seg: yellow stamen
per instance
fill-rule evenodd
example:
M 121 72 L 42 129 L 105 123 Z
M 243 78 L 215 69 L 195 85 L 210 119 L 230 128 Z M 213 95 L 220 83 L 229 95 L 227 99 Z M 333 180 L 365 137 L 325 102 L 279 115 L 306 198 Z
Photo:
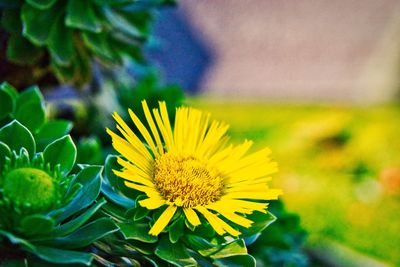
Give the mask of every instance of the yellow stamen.
M 222 178 L 214 170 L 198 159 L 192 156 L 180 156 L 168 153 L 163 155 L 155 161 L 154 176 L 154 182 L 160 193 L 164 198 L 175 205 L 184 207 L 186 208 L 195 207 L 199 205 L 206 205 L 216 201 L 222 196 L 224 187 L 222 182 Z

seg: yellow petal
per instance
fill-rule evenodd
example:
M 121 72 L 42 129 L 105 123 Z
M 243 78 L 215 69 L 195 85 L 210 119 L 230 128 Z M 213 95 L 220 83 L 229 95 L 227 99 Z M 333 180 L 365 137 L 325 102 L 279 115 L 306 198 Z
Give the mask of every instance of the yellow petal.
M 141 206 L 146 208 L 150 210 L 156 209 L 166 204 L 166 201 L 163 199 L 159 197 L 150 197 L 152 198 L 143 199 L 145 200 L 140 200 L 139 203 Z
M 163 148 L 163 146 L 161 142 L 161 138 L 160 137 L 153 119 L 146 101 L 144 100 L 143 99 L 142 104 L 145 115 L 146 118 L 151 130 L 154 137 L 156 141 L 157 146 L 159 150 L 159 153 L 162 154 L 164 153 Z
M 186 217 L 190 223 L 191 224 L 194 226 L 197 226 L 201 224 L 200 220 L 195 211 L 191 208 L 184 208 L 183 210 Z
M 159 155 L 158 150 L 157 150 L 154 142 L 150 134 L 146 128 L 140 120 L 136 115 L 131 109 L 128 109 L 129 114 L 132 120 L 140 132 L 154 154 L 155 155 Z
M 156 196 L 160 196 L 158 192 L 154 188 L 143 185 L 141 185 L 134 183 L 125 181 L 124 184 L 128 187 L 137 190 L 141 192 L 144 192 L 147 196 L 152 197 Z
M 269 189 L 268 191 L 264 192 L 237 192 L 229 193 L 225 195 L 227 198 L 238 199 L 248 199 L 267 200 L 273 200 L 278 199 L 278 196 L 282 194 L 282 190 L 278 189 Z
M 175 213 L 175 212 L 177 208 L 178 207 L 170 205 L 172 206 L 168 206 L 167 208 L 157 220 L 151 229 L 150 228 L 149 234 L 152 235 L 157 236 L 168 224 Z

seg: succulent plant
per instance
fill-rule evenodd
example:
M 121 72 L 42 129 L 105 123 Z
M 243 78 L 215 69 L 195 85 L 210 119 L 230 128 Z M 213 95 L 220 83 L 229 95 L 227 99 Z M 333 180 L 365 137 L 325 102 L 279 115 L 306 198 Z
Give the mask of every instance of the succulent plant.
M 105 199 L 97 199 L 101 186 L 102 166 L 80 166 L 76 174 L 70 173 L 74 166 L 77 153 L 76 147 L 70 136 L 64 133 L 69 131 L 69 126 L 62 121 L 46 121 L 44 114 L 44 104 L 40 92 L 37 88 L 32 88 L 19 94 L 9 85 L 4 83 L 0 87 L 1 102 L 0 117 L 0 252 L 0 265 L 15 264 L 32 265 L 49 263 L 53 266 L 57 264 L 77 264 L 90 265 L 94 257 L 88 248 L 94 241 L 119 229 L 109 218 L 95 215 L 105 203 Z M 28 125 L 24 125 L 16 118 L 26 121 Z M 41 145 L 36 141 L 41 140 Z
M 169 0 L 145 0 L 141 1 L 127 0 L 89 0 L 85 1 L 75 0 L 0 0 L 1 20 L 1 26 L 9 35 L 6 54 L 8 60 L 18 64 L 27 65 L 36 64 L 37 69 L 33 73 L 38 80 L 50 71 L 54 73 L 61 82 L 72 82 L 79 85 L 89 80 L 91 73 L 91 60 L 95 58 L 109 64 L 121 64 L 125 56 L 138 61 L 143 61 L 141 48 L 150 35 L 150 24 L 155 10 L 159 7 L 174 2 Z

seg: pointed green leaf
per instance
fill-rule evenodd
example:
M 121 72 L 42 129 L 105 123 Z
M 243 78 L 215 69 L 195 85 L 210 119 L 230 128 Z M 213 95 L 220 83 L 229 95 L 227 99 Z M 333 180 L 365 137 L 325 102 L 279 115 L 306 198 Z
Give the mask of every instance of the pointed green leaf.
M 209 240 L 203 238 L 198 236 L 189 234 L 184 234 L 183 239 L 184 243 L 189 247 L 195 250 L 200 254 L 203 256 L 209 257 L 210 254 L 214 253 L 219 250 L 219 246 L 213 244 L 209 242 Z
M 256 266 L 256 262 L 254 258 L 250 255 L 246 255 L 234 256 L 220 259 L 214 260 L 213 264 L 216 266 L 221 267 L 228 267 L 226 266 L 233 267 L 244 267 L 242 266 L 250 267 L 254 267 Z
M 247 253 L 247 249 L 245 243 L 243 239 L 238 239 L 226 245 L 222 246 L 222 248 L 215 253 L 214 253 L 209 257 L 214 258 L 222 258 L 239 255 L 246 255 Z
M 96 34 L 88 32 L 83 32 L 82 34 L 82 38 L 86 46 L 96 54 L 103 59 L 107 60 L 105 61 L 120 60 L 115 52 L 115 48 L 111 47 L 107 37 L 109 37 L 107 33 L 102 33 Z
M 77 212 L 87 207 L 93 203 L 99 194 L 101 185 L 101 178 L 102 166 L 90 166 L 80 171 L 77 175 L 72 182 L 72 187 L 76 184 L 81 184 L 83 187 L 73 199 L 67 206 L 63 208 L 63 211 L 57 219 L 60 222 Z
M 124 13 L 119 13 L 113 9 L 112 9 L 108 7 L 104 7 L 103 9 L 104 15 L 105 15 L 107 19 L 116 28 L 113 30 L 121 32 L 133 38 L 138 38 L 143 37 L 142 33 L 139 31 L 137 27 L 126 18 L 123 14 Z
M 96 204 L 92 206 L 79 216 L 70 221 L 55 228 L 51 233 L 52 236 L 58 236 L 56 237 L 63 236 L 69 234 L 74 231 L 80 227 L 90 219 L 106 202 L 104 199 L 100 199 Z
M 44 124 L 46 117 L 43 97 L 38 87 L 34 86 L 24 91 L 18 96 L 16 105 L 15 114 L 15 118 L 23 124 L 30 130 L 33 132 L 37 132 L 40 127 Z
M 181 243 L 180 242 L 176 243 L 171 243 L 168 237 L 164 236 L 161 240 L 155 251 L 155 254 L 162 259 L 173 265 L 178 266 L 197 266 L 196 262 L 189 254 L 186 247 Z
M 150 212 L 150 210 L 146 208 L 138 207 L 135 209 L 135 213 L 133 219 L 135 220 L 133 221 L 138 221 L 146 217 Z
M 0 120 L 4 118 L 8 115 L 12 113 L 15 107 L 15 105 L 16 97 L 17 93 L 14 88 L 7 83 L 2 83 L 0 86 Z
M 36 141 L 38 150 L 41 151 L 50 143 L 59 138 L 66 135 L 71 131 L 72 127 L 72 122 L 64 120 L 52 120 L 45 122 L 45 124 L 40 128 L 38 132 L 35 136 Z
M 134 223 L 119 223 L 118 226 L 120 229 L 125 239 L 131 239 L 141 241 L 147 243 L 154 243 L 158 241 L 158 238 L 155 236 L 149 235 L 148 232 L 150 229 L 148 224 Z
M 40 103 L 40 104 L 44 103 L 44 99 L 39 87 L 35 86 L 32 86 L 26 89 L 18 95 L 16 104 L 18 108 L 18 106 L 22 106 L 28 103 L 34 102 L 35 103 Z
M 49 35 L 51 29 L 59 16 L 62 12 L 62 5 L 58 4 L 53 5 L 51 8 L 44 10 L 39 10 L 28 4 L 24 4 L 22 8 L 21 16 L 23 23 L 23 35 L 29 39 L 33 44 L 40 46 L 45 45 Z M 58 2 L 62 4 L 62 0 Z
M 63 17 L 59 17 L 54 23 L 50 31 L 47 41 L 47 45 L 53 60 L 60 66 L 69 66 L 74 56 L 74 53 L 73 32 L 71 28 L 66 27 L 62 18 Z
M 47 233 L 52 230 L 52 229 L 55 225 L 55 221 L 50 217 L 43 215 L 39 214 L 36 214 L 25 217 L 21 222 L 21 226 L 20 229 L 25 235 L 30 236 Z
M 8 145 L 9 149 L 19 152 L 21 148 L 25 148 L 29 153 L 32 158 L 35 153 L 36 147 L 34 139 L 30 131 L 18 121 L 15 120 L 0 129 L 0 141 Z
M 79 252 L 59 249 L 42 246 L 36 246 L 35 250 L 32 251 L 35 255 L 44 260 L 50 262 L 60 264 L 82 264 L 88 266 L 92 263 L 93 257 L 90 253 Z
M 253 223 L 249 228 L 240 227 L 241 237 L 249 237 L 261 232 L 272 223 L 276 220 L 276 217 L 272 214 L 270 212 L 264 213 L 256 211 L 251 214 L 246 216 L 248 217 L 247 218 L 254 222 Z
M 113 223 L 111 219 L 107 218 L 101 218 L 96 220 L 85 225 L 67 236 L 61 237 L 46 241 L 39 241 L 38 243 L 54 247 L 61 248 L 65 248 L 69 249 L 86 247 L 94 242 L 99 239 L 111 233 L 118 231 L 118 227 Z
M 26 0 L 26 2 L 30 4 L 34 7 L 41 10 L 50 8 L 57 0 Z
M 113 170 L 117 170 L 121 168 L 117 161 L 118 159 L 118 157 L 114 155 L 108 155 L 105 161 L 105 177 L 107 181 L 112 188 L 117 188 L 118 186 L 117 182 L 120 178 L 114 174 Z
M 53 168 L 59 164 L 62 175 L 67 175 L 70 171 L 74 165 L 76 158 L 77 151 L 74 143 L 69 135 L 63 137 L 56 140 L 47 146 L 44 151 L 43 155 L 45 162 L 50 163 Z
M 182 215 L 181 217 L 174 221 L 174 223 L 170 226 L 169 231 L 169 238 L 172 243 L 176 243 L 182 237 L 184 233 L 184 218 Z
M 90 1 L 74 0 L 69 0 L 67 6 L 67 13 L 65 21 L 66 25 L 75 28 L 92 32 L 99 33 L 102 28 L 99 20 L 94 12 Z
M 6 231 L 0 230 L 0 237 L 3 237 L 3 236 L 9 240 L 11 244 L 18 245 L 30 251 L 34 250 L 35 247 L 29 242 L 25 239 L 20 238 L 16 236 L 11 233 Z M 0 238 L 1 241 L 2 238 Z
M 45 108 L 43 104 L 41 103 L 36 103 L 32 101 L 28 103 L 26 103 L 23 105 L 17 106 L 15 113 L 15 119 L 16 119 L 26 126 L 28 129 L 34 133 L 37 132 L 40 127 L 44 124 L 45 120 Z
M 7 58 L 11 61 L 18 64 L 25 65 L 31 65 L 36 63 L 44 54 L 41 48 L 35 46 L 31 43 L 25 38 L 18 34 L 12 34 L 8 40 L 7 51 Z

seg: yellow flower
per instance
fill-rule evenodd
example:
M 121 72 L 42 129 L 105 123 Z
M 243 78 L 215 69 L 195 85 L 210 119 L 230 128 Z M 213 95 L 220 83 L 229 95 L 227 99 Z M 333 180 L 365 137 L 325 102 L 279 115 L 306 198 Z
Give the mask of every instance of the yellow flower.
M 107 129 L 108 134 L 112 137 L 113 147 L 123 156 L 118 158 L 118 162 L 124 169 L 114 170 L 115 174 L 125 180 L 126 186 L 144 193 L 148 197 L 138 202 L 141 206 L 151 210 L 166 206 L 166 208 L 150 229 L 149 234 L 157 236 L 168 224 L 178 209 L 182 209 L 185 216 L 190 224 L 197 226 L 201 224 L 200 215 L 204 217 L 219 235 L 227 233 L 233 236 L 237 236 L 241 233 L 226 221 L 248 228 L 253 222 L 245 216 L 255 211 L 266 212 L 267 204 L 265 200 L 277 199 L 282 190 L 268 188 L 267 182 L 271 179 L 269 175 L 277 171 L 277 164 L 269 159 L 270 150 L 267 148 L 252 154 L 246 155 L 253 142 L 247 140 L 242 144 L 237 146 L 227 145 L 228 138 L 226 134 L 229 125 L 216 121 L 210 122 L 210 115 L 195 109 L 185 107 L 177 108 L 176 112 L 174 129 L 172 129 L 165 102 L 159 102 L 159 109 L 153 109 L 151 114 L 146 101 L 142 101 L 144 113 L 148 124 L 148 129 L 130 109 L 130 117 L 145 141 L 147 146 L 139 138 L 127 125 L 117 113 L 112 114 L 122 137 Z

